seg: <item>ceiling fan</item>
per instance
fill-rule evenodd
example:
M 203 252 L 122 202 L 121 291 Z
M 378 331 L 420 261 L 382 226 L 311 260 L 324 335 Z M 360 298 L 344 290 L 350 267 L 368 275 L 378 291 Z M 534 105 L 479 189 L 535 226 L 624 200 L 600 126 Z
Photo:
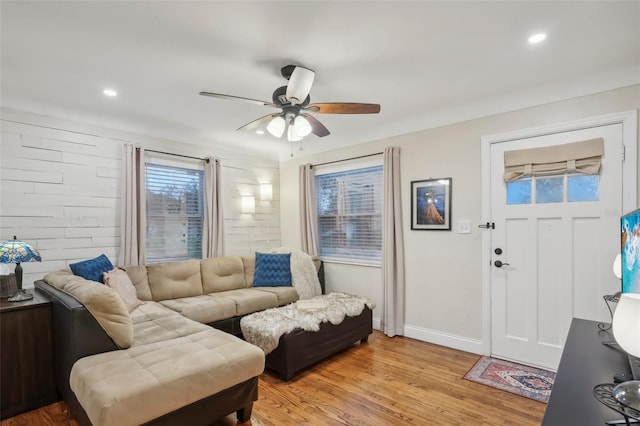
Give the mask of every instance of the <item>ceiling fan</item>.
M 288 65 L 281 68 L 281 75 L 288 80 L 288 84 L 276 89 L 273 93 L 271 102 L 229 95 L 207 92 L 200 92 L 200 95 L 223 99 L 236 100 L 281 109 L 281 111 L 261 117 L 237 129 L 243 131 L 252 130 L 265 125 L 269 133 L 278 138 L 286 133 L 288 142 L 300 141 L 304 137 L 311 133 L 319 137 L 324 137 L 330 134 L 329 130 L 318 120 L 308 113 L 331 114 L 365 114 L 380 113 L 380 104 L 335 102 L 329 103 L 311 103 L 309 94 L 314 80 L 315 72 L 302 66 Z

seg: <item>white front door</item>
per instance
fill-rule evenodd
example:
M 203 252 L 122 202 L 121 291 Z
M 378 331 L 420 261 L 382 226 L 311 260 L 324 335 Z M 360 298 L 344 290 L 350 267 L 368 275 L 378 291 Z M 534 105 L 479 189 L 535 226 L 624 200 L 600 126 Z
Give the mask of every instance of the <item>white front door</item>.
M 623 210 L 623 170 L 622 163 L 623 125 L 619 123 L 602 126 L 505 141 L 490 144 L 490 214 L 496 228 L 490 231 L 491 355 L 524 363 L 553 369 L 557 368 L 572 317 L 609 322 L 610 317 L 602 297 L 620 290 L 620 282 L 612 275 L 612 262 L 620 247 L 619 218 Z M 570 182 L 568 176 L 538 178 L 519 181 L 508 189 L 503 179 L 505 151 L 566 144 L 600 137 L 604 139 L 604 152 L 600 177 Z M 587 191 L 580 191 L 579 187 L 587 185 Z M 595 183 L 597 188 L 589 187 Z

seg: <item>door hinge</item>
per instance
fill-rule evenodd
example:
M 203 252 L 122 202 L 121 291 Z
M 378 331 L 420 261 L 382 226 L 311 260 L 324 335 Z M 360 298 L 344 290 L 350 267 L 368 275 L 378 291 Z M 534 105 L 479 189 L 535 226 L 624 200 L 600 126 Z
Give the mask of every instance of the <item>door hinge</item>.
M 488 229 L 495 229 L 495 223 L 493 222 L 486 222 L 486 224 L 484 224 L 478 225 L 479 228 Z
M 625 161 L 625 157 L 626 151 L 625 146 L 623 143 L 621 146 L 621 160 L 624 161 Z

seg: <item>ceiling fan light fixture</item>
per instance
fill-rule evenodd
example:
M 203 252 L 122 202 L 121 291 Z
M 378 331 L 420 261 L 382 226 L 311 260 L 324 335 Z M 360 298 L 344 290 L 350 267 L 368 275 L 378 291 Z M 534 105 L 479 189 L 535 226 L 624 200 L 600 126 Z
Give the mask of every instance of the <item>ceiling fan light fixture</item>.
M 291 75 L 286 90 L 286 99 L 294 105 L 302 104 L 309 94 L 314 80 L 315 72 L 306 68 L 296 66 Z
M 281 68 L 281 75 L 289 81 L 287 85 L 276 88 L 272 95 L 272 102 L 268 102 L 249 98 L 202 91 L 200 95 L 216 98 L 246 102 L 280 109 L 281 111 L 263 116 L 248 123 L 237 129 L 241 131 L 255 131 L 258 135 L 264 129 L 275 138 L 283 138 L 286 132 L 287 140 L 292 143 L 300 141 L 311 133 L 320 138 L 330 135 L 329 130 L 311 113 L 328 114 L 374 114 L 380 112 L 380 104 L 345 102 L 339 102 L 311 103 L 310 92 L 315 76 L 315 71 L 300 66 L 292 65 L 287 65 Z
M 278 116 L 272 119 L 267 126 L 267 131 L 275 137 L 279 138 L 283 135 L 285 128 L 285 121 L 282 117 Z
M 290 142 L 295 142 L 300 141 L 304 138 L 298 134 L 296 130 L 295 125 L 289 125 L 287 129 L 287 140 Z
M 294 125 L 295 133 L 301 138 L 308 136 L 311 133 L 312 129 L 311 125 L 305 117 L 298 115 L 294 121 Z

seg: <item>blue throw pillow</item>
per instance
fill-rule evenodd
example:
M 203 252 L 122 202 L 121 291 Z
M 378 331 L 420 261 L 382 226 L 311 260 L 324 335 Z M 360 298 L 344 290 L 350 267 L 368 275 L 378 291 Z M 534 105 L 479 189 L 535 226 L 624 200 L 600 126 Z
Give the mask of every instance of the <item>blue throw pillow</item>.
M 114 267 L 109 259 L 103 254 L 95 258 L 71 264 L 69 266 L 73 273 L 86 279 L 98 282 L 103 283 L 103 273 L 111 271 Z
M 282 254 L 269 254 L 256 252 L 254 281 L 253 286 L 256 287 L 279 286 L 292 286 L 292 280 L 290 266 L 290 253 Z

